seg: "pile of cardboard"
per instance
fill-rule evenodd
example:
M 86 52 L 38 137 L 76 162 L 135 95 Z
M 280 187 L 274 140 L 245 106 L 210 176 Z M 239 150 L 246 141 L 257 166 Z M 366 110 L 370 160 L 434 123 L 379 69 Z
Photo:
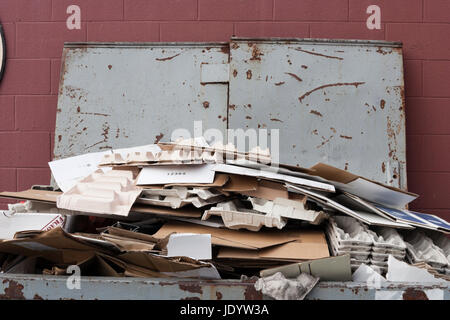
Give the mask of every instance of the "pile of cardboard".
M 1 197 L 28 201 L 12 205 L 4 219 L 9 227 L 1 229 L 0 262 L 3 271 L 31 270 L 35 273 L 61 274 L 71 265 L 78 265 L 85 274 L 116 276 L 181 277 L 214 279 L 239 277 L 243 275 L 271 275 L 278 271 L 295 277 L 305 272 L 322 279 L 341 281 L 351 280 L 351 272 L 362 263 L 370 264 L 383 273 L 389 253 L 402 260 L 406 257 L 406 247 L 399 233 L 415 234 L 418 229 L 427 229 L 429 233 L 450 232 L 450 225 L 439 217 L 405 210 L 406 205 L 419 196 L 321 163 L 308 169 L 272 163 L 269 150 L 257 147 L 246 153 L 240 152 L 232 145 L 209 145 L 203 137 L 173 142 L 83 155 L 51 162 L 50 167 L 58 188 L 40 186 L 20 192 L 1 192 Z M 76 219 L 89 216 L 90 227 L 80 226 Z M 347 218 L 358 224 L 358 230 L 343 223 Z

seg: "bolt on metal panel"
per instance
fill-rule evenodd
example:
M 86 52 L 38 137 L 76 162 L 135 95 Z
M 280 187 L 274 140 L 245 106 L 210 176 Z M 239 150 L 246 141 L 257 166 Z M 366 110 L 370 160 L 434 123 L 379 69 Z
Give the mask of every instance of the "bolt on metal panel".
M 279 129 L 280 141 L 279 150 L 280 162 L 306 167 L 322 162 L 398 187 L 406 188 L 406 175 L 404 91 L 402 49 L 400 44 L 372 41 L 342 40 L 278 40 L 232 39 L 230 46 L 230 79 L 228 120 L 230 129 L 269 129 Z
M 168 142 L 174 129 L 185 128 L 192 132 L 194 120 L 202 120 L 203 129 L 215 128 L 225 132 L 226 126 L 228 83 L 201 83 L 201 64 L 228 64 L 228 44 L 159 43 L 141 44 L 95 44 L 66 44 L 63 53 L 55 135 L 54 155 L 55 159 L 108 149 L 150 144 L 163 139 Z

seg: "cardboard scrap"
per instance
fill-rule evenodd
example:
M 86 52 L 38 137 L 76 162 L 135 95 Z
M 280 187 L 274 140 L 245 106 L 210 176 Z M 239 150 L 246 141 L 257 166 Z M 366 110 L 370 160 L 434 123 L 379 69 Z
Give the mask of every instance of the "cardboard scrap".
M 352 281 L 352 276 L 350 262 L 350 255 L 337 256 L 313 260 L 306 262 L 297 263 L 269 269 L 262 270 L 260 273 L 260 277 L 266 277 L 274 274 L 280 272 L 287 278 L 294 278 L 302 273 L 306 273 L 318 278 L 322 281 Z
M 302 238 L 302 230 L 284 230 L 280 231 L 268 230 L 261 231 L 256 233 L 254 232 L 244 230 L 240 231 L 236 230 L 217 228 L 194 224 L 190 224 L 170 221 L 163 225 L 153 236 L 158 239 L 162 239 L 173 233 L 211 234 L 211 242 L 213 245 L 230 247 L 253 250 L 265 248 L 279 244 L 291 242 Z
M 369 201 L 390 207 L 399 208 L 405 207 L 410 202 L 416 199 L 419 195 L 394 187 L 385 185 L 380 183 L 351 173 L 323 163 L 319 163 L 310 168 L 313 175 L 319 176 L 333 182 L 334 185 L 341 190 L 351 193 Z

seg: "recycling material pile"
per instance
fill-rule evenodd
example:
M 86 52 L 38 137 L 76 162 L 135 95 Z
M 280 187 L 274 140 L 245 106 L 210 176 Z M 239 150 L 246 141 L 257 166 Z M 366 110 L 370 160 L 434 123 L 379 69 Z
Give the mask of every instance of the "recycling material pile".
M 49 164 L 58 187 L 38 186 L 19 192 L 1 192 L 0 197 L 23 201 L 10 205 L 10 210 L 4 212 L 0 229 L 0 264 L 2 272 L 17 273 L 64 274 L 70 265 L 78 265 L 83 275 L 217 279 L 240 278 L 244 276 L 267 276 L 277 280 L 302 278 L 311 288 L 317 281 L 299 275 L 306 274 L 324 281 L 352 281 L 352 273 L 365 264 L 381 275 L 389 273 L 389 258 L 417 265 L 444 280 L 450 275 L 450 241 L 444 234 L 450 232 L 450 224 L 439 217 L 405 210 L 406 205 L 416 199 L 417 195 L 320 163 L 310 168 L 295 167 L 272 162 L 269 150 L 257 147 L 246 153 L 238 152 L 233 145 L 209 145 L 203 137 L 169 143 L 109 151 L 53 161 Z M 258 283 L 261 288 L 268 286 Z

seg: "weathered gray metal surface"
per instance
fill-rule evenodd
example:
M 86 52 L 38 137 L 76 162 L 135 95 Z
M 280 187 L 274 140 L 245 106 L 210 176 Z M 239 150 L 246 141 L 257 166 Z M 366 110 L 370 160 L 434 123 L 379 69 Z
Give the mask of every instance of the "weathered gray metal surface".
M 183 299 L 221 300 L 253 300 L 268 299 L 255 290 L 253 281 L 242 282 L 237 280 L 207 281 L 137 278 L 81 277 L 80 289 L 68 289 L 66 284 L 68 277 L 64 276 L 51 276 L 4 274 L 0 274 L 0 299 L 41 299 L 58 300 L 62 299 L 91 300 L 98 299 L 118 300 Z M 392 293 L 397 292 L 403 300 L 428 299 L 427 292 L 433 289 L 442 290 L 442 299 L 450 300 L 450 289 L 447 285 L 391 283 L 377 289 L 371 288 L 364 284 L 345 282 L 321 282 L 308 294 L 307 299 L 314 300 L 373 300 L 377 298 L 377 292 L 383 291 Z
M 55 159 L 108 149 L 153 143 L 163 138 L 168 141 L 173 130 L 177 128 L 186 128 L 192 132 L 194 120 L 202 120 L 204 129 L 215 128 L 225 132 L 226 124 L 228 85 L 223 83 L 201 83 L 201 64 L 228 64 L 228 44 L 161 43 L 139 44 L 66 44 L 63 52 L 56 125 L 54 154 Z
M 320 161 L 395 186 L 406 187 L 405 127 L 403 65 L 401 45 L 396 43 L 348 40 L 274 40 L 232 39 L 230 47 L 230 68 L 229 111 L 228 120 L 230 129 L 255 128 L 280 129 L 280 162 L 308 167 Z
M 229 300 L 233 299 L 240 300 L 253 300 L 262 299 L 261 293 L 257 292 L 252 281 L 243 282 L 236 280 L 223 280 L 217 281 L 195 280 L 136 278 L 85 277 L 81 277 L 80 289 L 67 289 L 67 276 L 24 275 L 16 274 L 0 274 L 0 299 L 44 299 L 57 300 L 61 299 L 92 300 L 96 299 L 113 300 L 148 300 L 153 299 L 160 300 L 179 299 Z
M 378 299 L 385 300 L 389 297 L 393 299 L 414 300 L 430 300 L 433 296 L 435 299 L 450 300 L 450 289 L 448 285 L 442 284 L 410 283 L 396 283 L 392 282 L 377 288 L 371 287 L 363 283 L 347 282 L 320 282 L 308 295 L 305 299 L 312 300 L 374 300 Z

